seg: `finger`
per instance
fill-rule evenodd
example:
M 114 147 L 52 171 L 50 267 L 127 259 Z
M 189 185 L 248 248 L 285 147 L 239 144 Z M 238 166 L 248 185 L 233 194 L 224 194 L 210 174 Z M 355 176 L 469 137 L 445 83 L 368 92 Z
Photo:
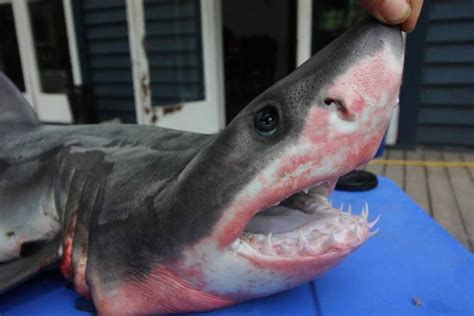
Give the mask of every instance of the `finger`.
M 411 12 L 411 13 L 407 20 L 403 22 L 400 26 L 402 30 L 406 32 L 410 32 L 414 30 L 421 11 L 423 3 L 423 0 L 410 0 Z
M 410 16 L 411 10 L 408 0 L 360 0 L 361 4 L 367 8 L 377 19 L 385 23 L 394 25 L 399 24 L 405 21 Z
M 379 12 L 378 7 L 382 0 L 360 0 L 361 5 L 367 9 L 375 18 L 384 23 L 387 23 L 387 21 L 383 18 Z

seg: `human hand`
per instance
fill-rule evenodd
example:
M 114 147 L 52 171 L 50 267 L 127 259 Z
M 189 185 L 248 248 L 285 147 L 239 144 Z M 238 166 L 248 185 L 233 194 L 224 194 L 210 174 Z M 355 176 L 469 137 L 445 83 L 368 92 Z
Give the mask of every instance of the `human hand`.
M 407 32 L 413 31 L 419 16 L 423 2 L 423 0 L 360 0 L 360 3 L 370 11 L 373 16 L 382 22 L 393 25 L 400 25 L 401 30 Z

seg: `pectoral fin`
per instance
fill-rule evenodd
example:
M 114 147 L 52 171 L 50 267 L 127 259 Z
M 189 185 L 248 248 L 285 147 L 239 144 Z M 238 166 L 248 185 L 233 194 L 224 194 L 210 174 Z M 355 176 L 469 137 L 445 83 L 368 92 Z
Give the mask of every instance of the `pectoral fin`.
M 51 241 L 43 241 L 35 242 L 23 245 L 20 257 L 18 259 L 0 264 L 0 294 L 1 294 L 31 278 L 41 271 L 46 269 L 56 262 L 58 259 L 58 248 L 60 244 L 59 240 L 56 239 Z

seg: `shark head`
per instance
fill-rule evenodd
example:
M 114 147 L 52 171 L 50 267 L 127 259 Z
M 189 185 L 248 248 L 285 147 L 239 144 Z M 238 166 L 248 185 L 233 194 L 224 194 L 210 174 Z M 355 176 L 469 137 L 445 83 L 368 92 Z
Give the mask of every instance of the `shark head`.
M 367 221 L 368 206 L 358 216 L 333 208 L 327 200 L 339 177 L 366 163 L 374 156 L 386 130 L 393 108 L 397 104 L 403 65 L 403 39 L 399 29 L 368 20 L 349 30 L 290 74 L 257 97 L 182 170 L 172 184 L 153 200 L 153 208 L 161 211 L 169 229 L 175 235 L 167 237 L 167 252 L 160 246 L 160 257 L 149 261 L 148 270 L 115 291 L 125 299 L 120 311 L 138 310 L 144 313 L 196 311 L 214 309 L 291 288 L 313 279 L 338 263 L 360 246 L 372 235 L 372 224 Z

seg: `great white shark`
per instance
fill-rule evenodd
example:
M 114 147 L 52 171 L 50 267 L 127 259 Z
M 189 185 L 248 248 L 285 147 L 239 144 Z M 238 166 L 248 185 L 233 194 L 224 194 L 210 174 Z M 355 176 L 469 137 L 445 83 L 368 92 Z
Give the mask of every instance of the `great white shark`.
M 3 74 L 0 81 L 0 293 L 7 291 L 44 269 L 59 262 L 61 271 L 79 293 L 92 301 L 100 315 L 131 315 L 212 310 L 288 289 L 313 279 L 339 262 L 364 243 L 374 232 L 368 220 L 368 205 L 358 215 L 333 208 L 327 199 L 339 177 L 368 162 L 374 155 L 381 141 L 398 98 L 403 66 L 403 39 L 399 29 L 367 20 L 349 30 L 302 65 L 250 102 L 224 130 L 214 136 L 146 126 L 114 125 L 55 126 L 40 124 L 28 102 Z

